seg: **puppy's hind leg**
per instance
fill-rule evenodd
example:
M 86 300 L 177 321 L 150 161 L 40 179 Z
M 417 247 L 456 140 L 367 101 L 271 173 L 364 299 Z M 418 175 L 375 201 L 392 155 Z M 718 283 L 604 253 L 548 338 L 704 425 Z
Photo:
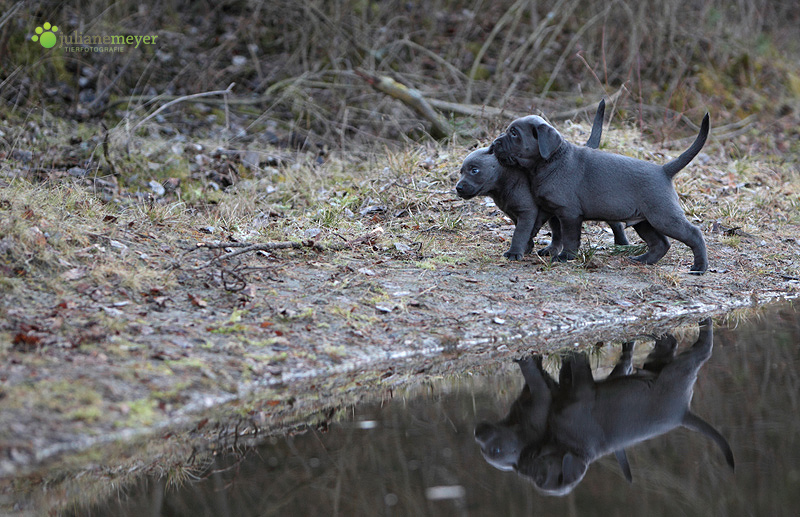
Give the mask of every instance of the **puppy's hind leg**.
M 634 225 L 634 228 L 638 235 L 644 240 L 648 247 L 648 251 L 641 255 L 630 258 L 635 261 L 650 265 L 654 264 L 664 256 L 670 248 L 670 244 L 665 235 L 656 230 L 648 221 L 643 221 Z
M 623 342 L 621 355 L 617 363 L 607 378 L 610 379 L 630 375 L 633 371 L 632 362 L 635 342 L 633 341 Z
M 628 245 L 629 243 L 624 231 L 624 224 L 617 222 L 608 222 L 614 236 L 614 241 L 616 245 Z
M 689 272 L 693 274 L 704 274 L 708 268 L 707 252 L 705 242 L 700 229 L 690 223 L 683 217 L 675 217 L 669 225 L 659 228 L 664 234 L 685 244 L 691 248 L 694 258 L 693 264 Z

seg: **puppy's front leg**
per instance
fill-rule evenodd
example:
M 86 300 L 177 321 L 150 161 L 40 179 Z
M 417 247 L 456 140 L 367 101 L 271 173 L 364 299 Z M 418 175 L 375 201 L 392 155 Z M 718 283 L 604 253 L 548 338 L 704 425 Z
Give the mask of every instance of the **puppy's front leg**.
M 550 225 L 552 237 L 551 242 L 548 246 L 538 251 L 538 256 L 549 256 L 554 257 L 560 253 L 562 248 L 561 227 L 558 218 L 553 216 L 549 218 L 548 223 Z
M 561 227 L 562 239 L 562 251 L 556 256 L 555 260 L 561 262 L 576 259 L 580 243 L 582 218 L 562 214 L 558 216 Z
M 503 255 L 510 260 L 521 260 L 526 252 L 530 250 L 530 242 L 534 234 L 534 230 L 538 231 L 537 223 L 538 213 L 538 209 L 524 211 L 518 214 L 515 228 L 510 249 Z

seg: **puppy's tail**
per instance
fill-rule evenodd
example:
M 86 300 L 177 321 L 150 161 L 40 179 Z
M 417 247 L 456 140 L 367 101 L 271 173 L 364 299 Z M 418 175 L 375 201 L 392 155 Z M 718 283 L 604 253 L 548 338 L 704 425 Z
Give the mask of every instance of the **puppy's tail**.
M 691 161 L 700 151 L 703 147 L 709 134 L 710 118 L 708 112 L 703 119 L 700 131 L 696 139 L 689 149 L 688 149 L 677 158 L 663 165 L 663 169 L 667 176 L 671 179 Z
M 598 149 L 601 139 L 605 107 L 605 101 L 603 98 L 599 103 L 592 127 L 590 137 L 585 145 L 590 148 Z

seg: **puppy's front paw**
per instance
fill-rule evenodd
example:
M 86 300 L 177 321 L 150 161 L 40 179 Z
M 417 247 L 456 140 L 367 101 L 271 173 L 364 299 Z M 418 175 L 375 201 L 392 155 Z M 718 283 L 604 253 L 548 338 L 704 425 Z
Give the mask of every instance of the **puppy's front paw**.
M 550 245 L 548 245 L 548 246 L 542 249 L 537 252 L 539 256 L 547 257 L 548 256 L 553 256 L 557 254 L 557 247 Z
M 523 259 L 524 254 L 521 252 L 513 250 L 510 250 L 506 252 L 505 251 L 504 255 L 508 260 L 515 261 L 519 261 Z

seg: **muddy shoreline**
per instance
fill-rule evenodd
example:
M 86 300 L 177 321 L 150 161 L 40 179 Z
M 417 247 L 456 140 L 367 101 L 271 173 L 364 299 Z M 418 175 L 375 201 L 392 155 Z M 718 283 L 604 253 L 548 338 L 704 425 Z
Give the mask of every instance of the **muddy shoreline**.
M 0 492 L 7 506 L 44 497 L 43 486 L 62 488 L 47 492 L 48 508 L 70 504 L 76 474 L 101 492 L 142 474 L 181 471 L 187 463 L 214 451 L 306 425 L 328 425 L 348 406 L 425 384 L 432 377 L 484 370 L 526 352 L 590 346 L 668 330 L 677 324 L 795 298 L 800 290 L 800 223 L 796 209 L 798 190 L 792 164 L 756 157 L 732 165 L 713 144 L 707 157 L 676 178 L 676 188 L 690 220 L 702 228 L 708 247 L 710 269 L 704 276 L 688 275 L 691 251 L 677 242 L 656 266 L 642 266 L 626 258 L 638 251 L 614 246 L 609 232 L 600 224 L 585 223 L 581 256 L 574 262 L 553 265 L 532 255 L 517 263 L 504 260 L 514 226 L 487 200 L 460 201 L 451 190 L 464 148 L 414 148 L 373 158 L 369 165 L 330 158 L 323 165 L 301 154 L 275 168 L 255 168 L 204 208 L 186 205 L 179 189 L 143 203 L 120 185 L 100 196 L 97 180 L 55 177 L 43 182 L 30 181 L 25 170 L 6 167 L 0 195 L 0 360 L 5 364 L 0 393 Z M 232 250 L 197 246 L 198 243 L 298 243 L 231 257 Z M 605 137 L 610 150 L 628 148 L 631 136 L 611 131 Z M 665 161 L 665 151 L 641 146 L 637 156 Z M 573 124 L 567 134 L 573 140 L 583 140 L 589 129 Z M 536 245 L 544 246 L 550 237 L 542 231 Z

